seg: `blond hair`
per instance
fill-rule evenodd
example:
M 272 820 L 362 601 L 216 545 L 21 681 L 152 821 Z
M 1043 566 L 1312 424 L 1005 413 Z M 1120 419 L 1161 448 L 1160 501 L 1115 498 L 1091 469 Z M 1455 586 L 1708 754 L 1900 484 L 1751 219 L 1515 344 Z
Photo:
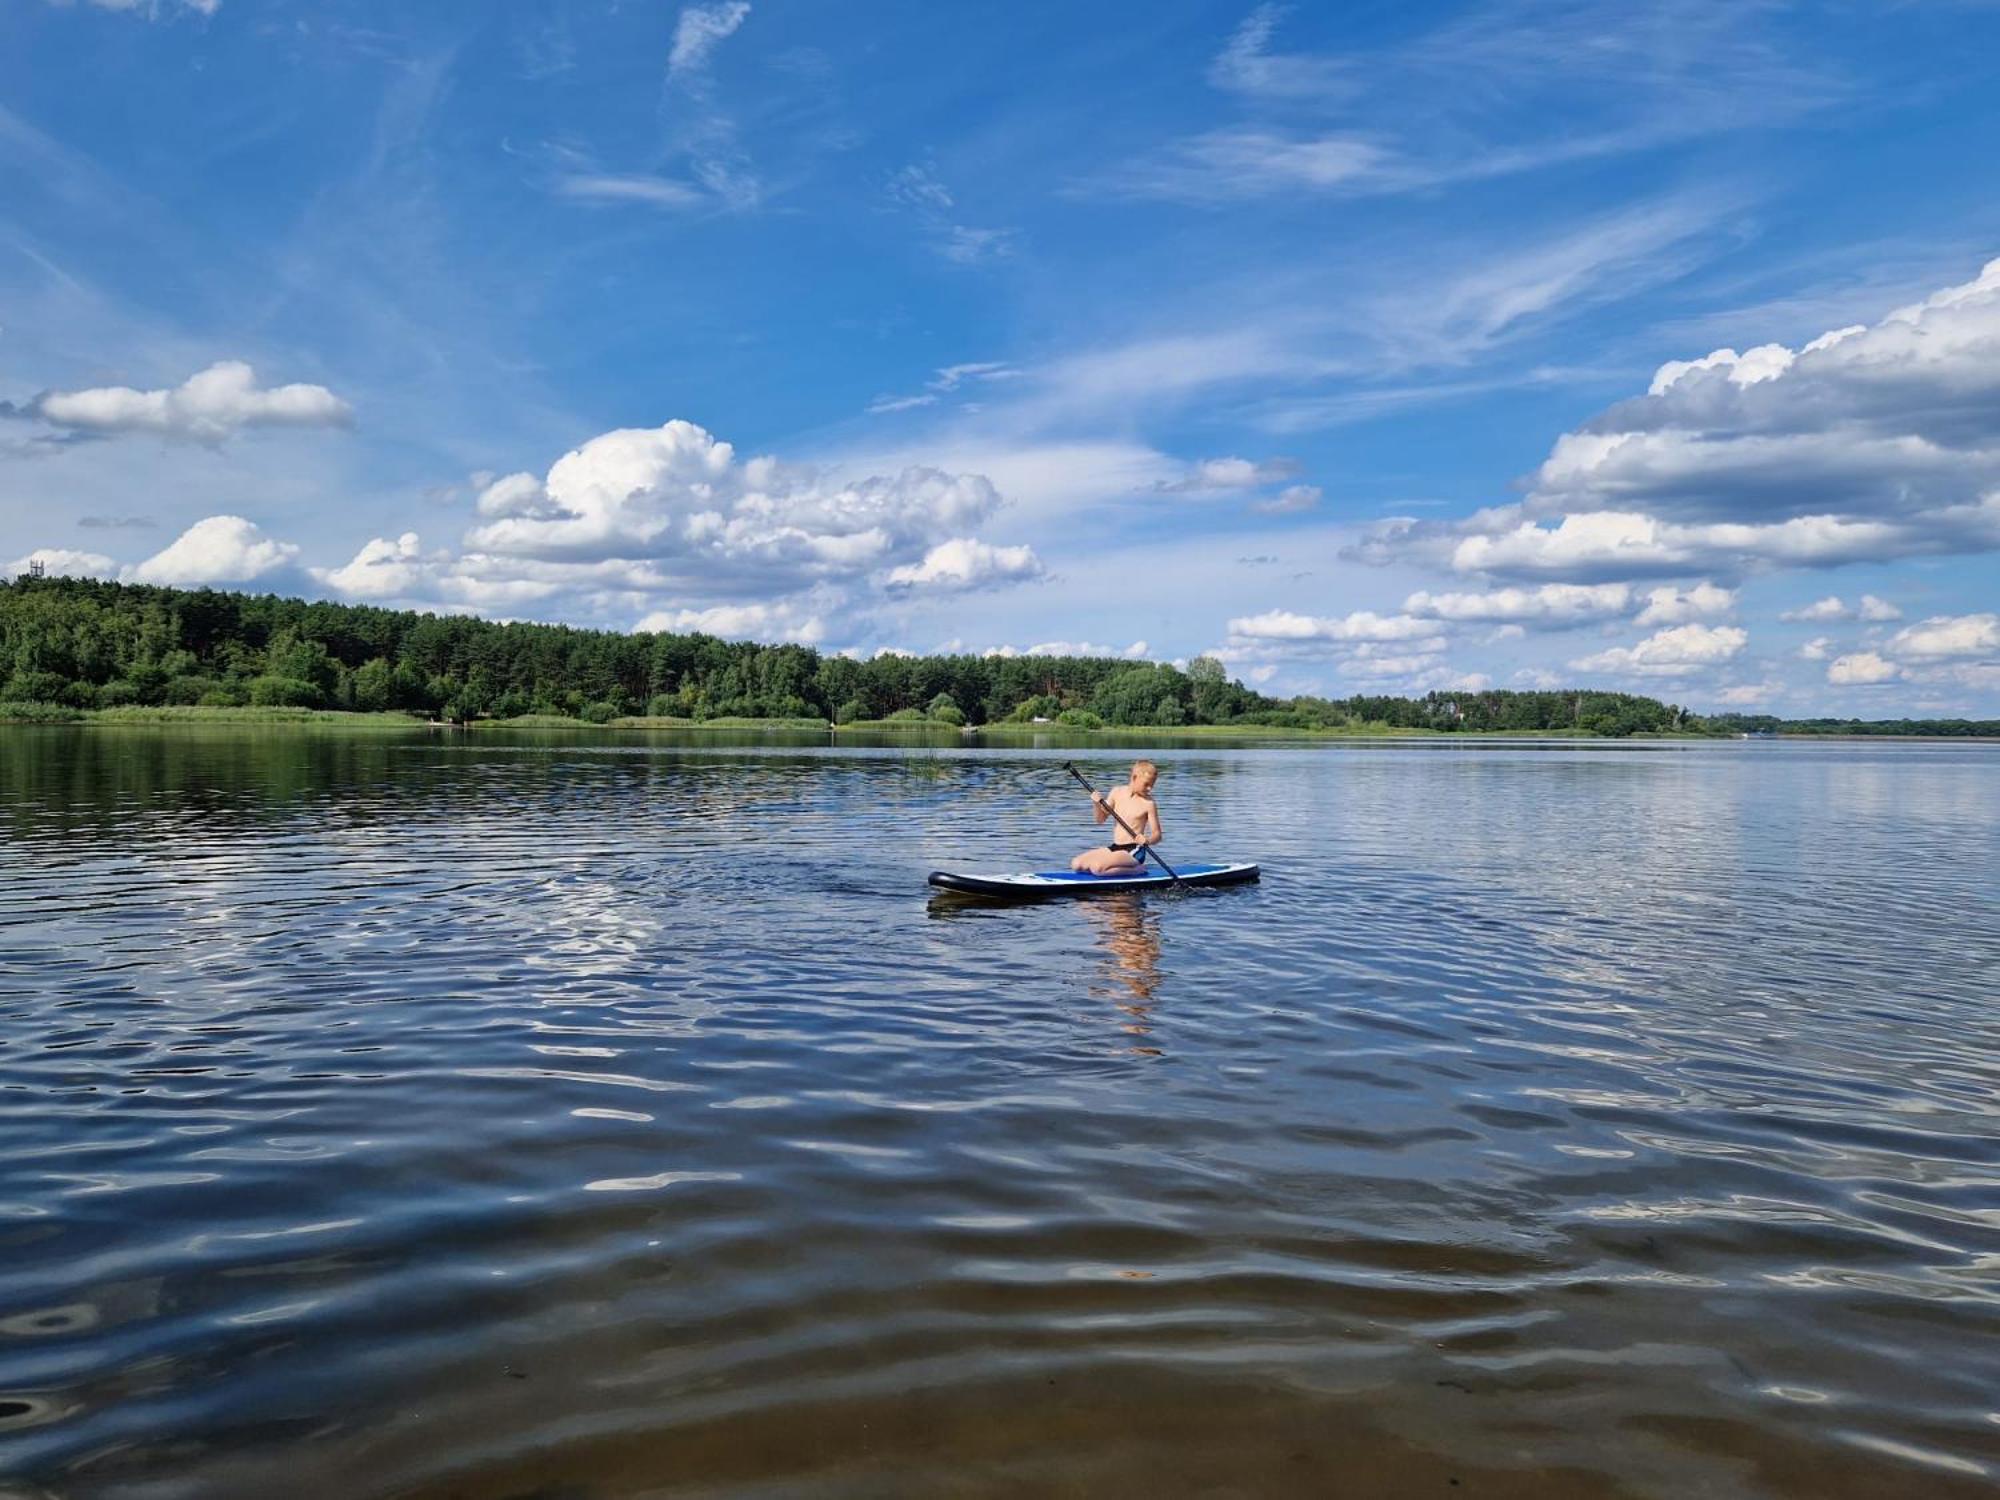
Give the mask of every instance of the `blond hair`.
M 1141 759 L 1135 761 L 1130 769 L 1135 773 L 1142 769 L 1151 772 L 1156 780 L 1159 773 L 1157 765 L 1149 759 Z

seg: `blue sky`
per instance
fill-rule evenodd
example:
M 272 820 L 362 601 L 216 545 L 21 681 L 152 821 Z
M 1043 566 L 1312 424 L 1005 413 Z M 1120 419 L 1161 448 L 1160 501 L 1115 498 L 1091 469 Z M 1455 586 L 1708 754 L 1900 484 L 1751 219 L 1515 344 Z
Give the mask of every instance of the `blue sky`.
M 687 628 L 857 652 L 1082 648 L 1174 659 L 1209 650 L 1270 691 L 1404 692 L 1449 686 L 1616 685 L 1693 705 L 1799 714 L 2000 714 L 2000 89 L 2000 10 L 1975 4 L 1054 5 L 498 3 L 464 7 L 262 0 L 10 0 L 0 67 L 0 563 L 612 627 Z

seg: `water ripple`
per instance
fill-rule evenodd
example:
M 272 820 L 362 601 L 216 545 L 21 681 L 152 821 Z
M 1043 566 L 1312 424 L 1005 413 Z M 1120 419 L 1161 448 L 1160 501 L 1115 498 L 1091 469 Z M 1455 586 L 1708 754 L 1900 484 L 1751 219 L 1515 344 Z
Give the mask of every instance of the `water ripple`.
M 1263 861 L 1261 886 L 1006 910 L 924 899 L 927 869 L 1045 863 L 1086 832 L 1054 751 L 858 751 L 569 736 L 459 739 L 1 729 L 0 772 L 0 1472 L 60 1497 L 836 1495 L 1477 1493 L 1488 1496 L 1982 1495 L 2000 1472 L 2000 1017 L 2000 754 L 1985 746 L 1445 747 L 1163 752 L 1176 848 Z

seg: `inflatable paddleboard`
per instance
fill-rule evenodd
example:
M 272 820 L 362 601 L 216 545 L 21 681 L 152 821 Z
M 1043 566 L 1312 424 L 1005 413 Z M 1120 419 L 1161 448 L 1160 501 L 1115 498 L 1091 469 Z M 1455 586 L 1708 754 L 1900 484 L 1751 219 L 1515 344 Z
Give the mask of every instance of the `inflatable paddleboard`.
M 1153 865 L 1128 874 L 1100 875 L 1064 870 L 993 876 L 937 871 L 928 876 L 930 886 L 965 894 L 1021 898 L 1098 895 L 1119 890 L 1168 888 L 1174 885 L 1173 879 Z M 1218 886 L 1258 880 L 1260 867 L 1253 863 L 1177 863 L 1175 867 L 1183 884 L 1191 886 Z

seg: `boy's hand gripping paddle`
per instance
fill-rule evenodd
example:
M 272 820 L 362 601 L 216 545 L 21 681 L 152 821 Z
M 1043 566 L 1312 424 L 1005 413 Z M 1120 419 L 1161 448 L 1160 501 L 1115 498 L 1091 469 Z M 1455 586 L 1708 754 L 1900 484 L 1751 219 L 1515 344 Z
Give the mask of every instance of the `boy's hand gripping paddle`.
M 1176 887 L 1184 886 L 1180 876 L 1157 853 L 1153 846 L 1145 844 L 1138 834 L 1106 800 L 1103 804 L 1107 813 L 1134 842 L 1144 847 L 1148 858 L 1157 863 L 1172 879 Z M 1071 762 L 1065 761 L 1064 768 L 1096 800 L 1100 800 L 1096 791 Z

